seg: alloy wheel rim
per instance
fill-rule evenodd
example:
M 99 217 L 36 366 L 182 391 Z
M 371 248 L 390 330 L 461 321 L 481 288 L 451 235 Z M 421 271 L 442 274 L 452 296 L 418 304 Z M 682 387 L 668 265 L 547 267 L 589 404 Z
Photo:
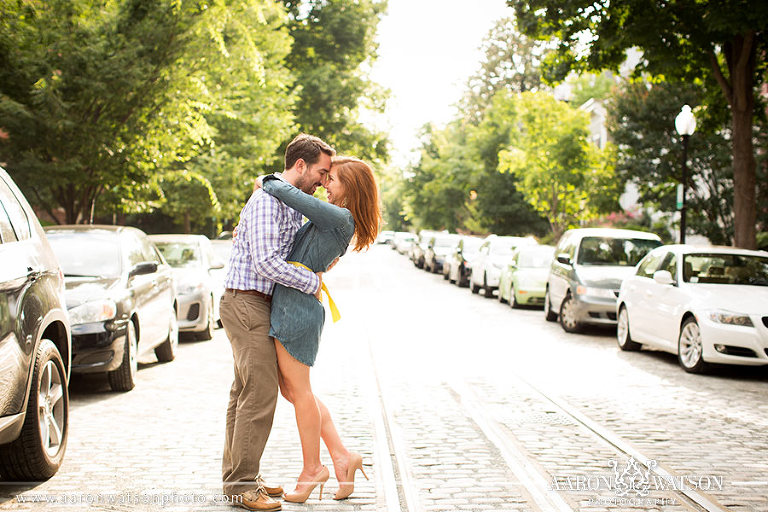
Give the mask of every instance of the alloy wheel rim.
M 563 319 L 563 323 L 570 328 L 573 328 L 575 325 L 575 314 L 573 309 L 572 300 L 567 296 L 563 304 L 562 313 Z
M 42 371 L 38 393 L 38 418 L 42 442 L 46 453 L 51 457 L 56 455 L 60 449 L 63 439 L 65 424 L 65 403 L 64 388 L 61 375 L 53 361 L 47 361 Z
M 687 368 L 691 368 L 695 366 L 701 358 L 702 348 L 700 333 L 698 326 L 694 323 L 690 323 L 684 327 L 684 328 L 680 338 L 680 356 L 683 363 Z
M 619 313 L 619 317 L 617 325 L 617 333 L 620 344 L 623 346 L 626 344 L 628 331 L 628 322 L 626 309 L 622 308 Z
M 135 328 L 132 323 L 129 323 L 128 331 L 128 335 L 129 339 L 127 344 L 127 348 L 129 352 L 129 364 L 131 379 L 135 381 L 138 371 L 137 342 L 138 344 Z

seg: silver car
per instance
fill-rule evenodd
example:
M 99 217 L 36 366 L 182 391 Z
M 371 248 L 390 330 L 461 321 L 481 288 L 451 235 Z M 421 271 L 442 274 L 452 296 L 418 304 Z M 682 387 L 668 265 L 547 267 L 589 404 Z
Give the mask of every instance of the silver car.
M 151 235 L 150 238 L 174 270 L 178 300 L 178 320 L 180 333 L 188 333 L 199 340 L 211 340 L 217 323 L 219 299 L 221 295 L 217 290 L 217 282 L 214 274 L 217 269 L 222 269 L 224 265 L 215 254 L 209 239 L 202 235 Z

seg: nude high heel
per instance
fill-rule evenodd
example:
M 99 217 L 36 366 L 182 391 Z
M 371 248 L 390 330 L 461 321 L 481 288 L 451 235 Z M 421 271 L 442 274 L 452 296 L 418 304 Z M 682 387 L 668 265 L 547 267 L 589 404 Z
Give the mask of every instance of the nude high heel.
M 346 473 L 344 482 L 339 482 L 339 488 L 334 496 L 334 500 L 340 500 L 348 498 L 354 490 L 354 484 L 355 474 L 357 470 L 361 471 L 364 477 L 368 480 L 368 478 L 363 469 L 362 460 L 362 456 L 357 453 L 352 453 L 350 456 L 349 465 Z
M 318 484 L 320 486 L 319 493 L 319 499 L 322 500 L 323 487 L 329 478 L 329 471 L 324 465 L 323 468 L 319 474 L 311 482 L 297 482 L 297 489 L 292 493 L 286 493 L 283 498 L 286 501 L 296 503 L 304 503 Z M 308 486 L 302 491 L 298 491 L 298 487 L 304 485 Z

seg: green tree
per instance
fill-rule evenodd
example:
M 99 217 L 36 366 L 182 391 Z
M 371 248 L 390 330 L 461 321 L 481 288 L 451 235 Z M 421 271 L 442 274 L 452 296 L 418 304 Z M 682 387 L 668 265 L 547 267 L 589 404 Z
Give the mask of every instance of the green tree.
M 185 170 L 168 172 L 162 175 L 159 181 L 159 185 L 163 191 L 164 197 L 164 204 L 162 211 L 173 218 L 176 223 L 182 225 L 184 233 L 192 233 L 193 221 L 199 221 L 215 216 L 219 205 L 216 195 L 209 181 L 202 175 Z
M 481 48 L 485 54 L 477 72 L 468 80 L 466 92 L 461 102 L 462 109 L 468 119 L 478 122 L 498 91 L 503 90 L 518 92 L 537 91 L 547 87 L 542 83 L 540 71 L 541 62 L 551 49 L 551 44 L 532 39 L 520 33 L 514 18 L 506 17 L 498 20 L 483 41 Z
M 580 221 L 591 219 L 602 213 L 614 211 L 618 205 L 619 190 L 614 177 L 610 149 L 603 152 L 589 142 L 588 119 L 586 112 L 575 109 L 545 93 L 524 93 L 519 97 L 518 106 L 517 131 L 512 134 L 510 147 L 499 154 L 499 170 L 516 175 L 519 179 L 518 187 L 533 207 L 548 219 L 553 233 L 558 236 L 569 227 Z
M 676 185 L 681 181 L 681 151 L 679 139 L 670 120 L 676 116 L 682 104 L 699 105 L 705 100 L 701 87 L 677 83 L 636 81 L 625 84 L 610 101 L 608 128 L 618 148 L 617 176 L 638 186 L 641 202 L 659 211 L 674 212 L 676 200 Z M 689 139 L 689 180 L 686 185 L 688 228 L 707 237 L 714 243 L 727 245 L 733 237 L 733 212 L 731 207 L 733 196 L 729 143 L 724 134 L 721 120 L 703 108 L 697 110 L 698 127 L 694 137 Z
M 374 111 L 383 111 L 387 94 L 382 88 L 370 80 L 366 72 L 376 55 L 377 45 L 375 38 L 377 25 L 386 7 L 386 0 L 283 0 L 289 15 L 288 29 L 294 41 L 293 48 L 286 62 L 296 78 L 297 101 L 293 110 L 299 130 L 321 137 L 343 154 L 351 154 L 377 165 L 388 158 L 387 137 L 385 133 L 372 131 L 358 122 L 358 113 L 361 106 Z
M 643 58 L 636 71 L 687 81 L 703 80 L 717 83 L 729 107 L 732 148 L 734 195 L 734 239 L 737 246 L 754 249 L 756 242 L 756 163 L 753 142 L 753 123 L 758 103 L 757 92 L 766 75 L 765 55 L 768 48 L 768 3 L 737 0 L 675 0 L 663 3 L 629 0 L 601 3 L 584 0 L 528 0 L 523 2 L 508 0 L 508 4 L 515 8 L 521 30 L 530 37 L 560 40 L 558 50 L 547 63 L 546 78 L 551 81 L 560 81 L 572 70 L 616 70 L 624 60 L 627 48 L 638 47 L 643 51 Z
M 230 19 L 248 9 L 260 10 L 265 20 L 270 18 L 271 3 L 266 0 L 197 0 L 181 2 L 172 0 L 54 0 L 42 2 L 5 1 L 0 8 L 0 130 L 6 135 L 0 138 L 0 151 L 9 169 L 34 204 L 50 211 L 59 206 L 64 209 L 67 222 L 83 222 L 92 218 L 96 201 L 106 193 L 112 199 L 125 192 L 127 199 L 107 208 L 113 213 L 114 207 L 146 210 L 147 202 L 158 203 L 157 189 L 149 185 L 160 172 L 178 167 L 212 145 L 215 129 L 205 116 L 224 112 L 228 106 L 233 117 L 242 113 L 223 100 L 248 89 L 244 79 L 258 74 L 241 72 L 242 67 L 273 66 L 274 62 L 248 51 L 247 37 L 233 38 Z M 262 27 L 251 42 L 266 38 L 286 39 L 285 33 L 261 20 Z M 255 95 L 265 104 L 278 99 Z M 245 113 L 251 117 L 260 110 L 253 106 Z

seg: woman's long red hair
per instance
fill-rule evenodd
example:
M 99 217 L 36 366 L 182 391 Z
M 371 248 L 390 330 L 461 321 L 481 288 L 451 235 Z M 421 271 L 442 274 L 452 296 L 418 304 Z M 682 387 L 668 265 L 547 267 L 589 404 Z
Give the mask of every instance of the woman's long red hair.
M 344 188 L 343 206 L 352 213 L 355 224 L 354 250 L 358 252 L 367 248 L 374 242 L 378 234 L 380 219 L 379 201 L 377 184 L 372 170 L 366 163 L 356 158 L 341 156 L 337 156 L 332 159 L 332 166 L 337 172 L 337 176 Z

